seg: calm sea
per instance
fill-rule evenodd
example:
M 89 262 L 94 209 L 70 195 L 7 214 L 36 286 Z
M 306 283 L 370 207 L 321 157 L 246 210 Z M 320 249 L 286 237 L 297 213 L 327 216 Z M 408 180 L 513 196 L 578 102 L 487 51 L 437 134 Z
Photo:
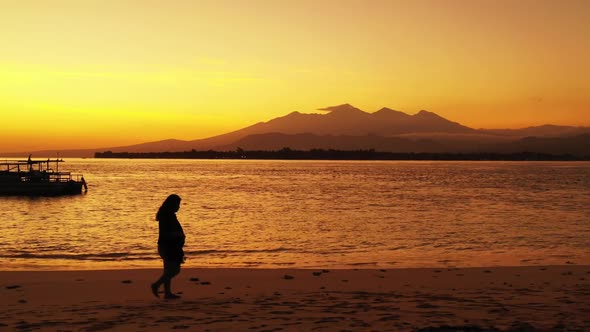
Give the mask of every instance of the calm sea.
M 187 236 L 187 267 L 226 267 L 369 268 L 576 264 L 590 264 L 590 162 L 456 162 L 340 161 L 158 160 L 67 159 L 60 169 L 83 173 L 89 185 L 88 193 L 79 196 L 34 198 L 22 197 L 0 197 L 0 269 L 84 269 L 157 267 L 161 265 L 156 249 L 158 226 L 153 217 L 164 198 L 172 192 L 184 198 L 178 216 Z

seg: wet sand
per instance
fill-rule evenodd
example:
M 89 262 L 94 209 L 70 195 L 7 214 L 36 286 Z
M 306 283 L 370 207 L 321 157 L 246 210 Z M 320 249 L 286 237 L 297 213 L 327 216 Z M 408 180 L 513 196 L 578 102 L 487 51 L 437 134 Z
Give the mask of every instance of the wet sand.
M 172 289 L 183 297 L 177 300 L 156 299 L 150 291 L 150 283 L 159 277 L 160 270 L 59 271 L 31 272 L 0 272 L 0 331 L 20 330 L 79 331 L 160 331 L 179 330 L 202 331 L 483 331 L 590 330 L 590 266 L 565 265 L 559 266 L 464 268 L 365 270 L 184 269 L 174 281 Z

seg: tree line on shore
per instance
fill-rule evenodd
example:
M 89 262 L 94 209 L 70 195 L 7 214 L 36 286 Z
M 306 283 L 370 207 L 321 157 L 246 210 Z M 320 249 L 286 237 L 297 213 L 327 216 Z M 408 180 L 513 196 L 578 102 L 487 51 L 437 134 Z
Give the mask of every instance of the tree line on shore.
M 363 150 L 342 150 L 324 149 L 294 150 L 287 147 L 282 149 L 272 151 L 262 150 L 248 151 L 238 148 L 232 151 L 224 151 L 206 150 L 200 151 L 194 150 L 178 152 L 116 152 L 108 151 L 95 153 L 94 158 L 146 159 L 269 159 L 292 160 L 448 160 L 452 160 L 529 161 L 573 161 L 590 160 L 590 156 L 577 156 L 569 154 L 560 154 L 562 155 L 530 152 L 504 153 L 405 153 L 378 151 L 373 149 Z

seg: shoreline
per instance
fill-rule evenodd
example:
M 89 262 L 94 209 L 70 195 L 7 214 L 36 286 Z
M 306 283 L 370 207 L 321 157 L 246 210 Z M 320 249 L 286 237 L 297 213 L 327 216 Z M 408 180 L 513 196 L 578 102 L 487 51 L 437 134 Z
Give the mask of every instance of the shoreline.
M 233 267 L 223 266 L 189 266 L 181 265 L 181 271 L 196 270 L 221 270 L 225 271 L 246 270 L 253 270 L 276 271 L 284 270 L 305 271 L 319 271 L 323 270 L 338 271 L 356 271 L 379 270 L 397 271 L 428 270 L 459 270 L 482 269 L 493 269 L 544 268 L 577 267 L 590 269 L 590 264 L 586 263 L 568 262 L 561 264 L 512 265 L 492 265 L 470 266 L 417 266 L 413 267 L 403 266 L 395 267 L 391 266 L 387 267 L 368 265 L 361 264 L 357 266 L 335 266 L 291 267 L 287 266 L 283 267 L 272 267 L 264 266 L 260 267 L 240 266 Z M 54 268 L 51 266 L 31 266 L 27 268 L 0 268 L 0 276 L 5 273 L 39 273 L 78 272 L 95 272 L 124 271 L 161 271 L 161 260 L 158 266 L 134 266 L 130 267 L 116 266 L 101 267 L 97 266 L 86 268 L 73 267 L 61 268 Z
M 590 155 L 562 154 L 556 154 L 524 151 L 511 153 L 491 152 L 472 153 L 418 152 L 392 152 L 368 150 L 298 150 L 284 149 L 279 151 L 245 151 L 241 153 L 234 151 L 156 152 L 95 152 L 93 159 L 158 159 L 181 160 L 247 160 L 262 161 L 267 160 L 290 161 L 506 161 L 527 162 L 572 161 L 577 162 L 590 161 Z
M 305 269 L 211 268 L 184 268 L 173 281 L 173 291 L 182 293 L 180 300 L 165 300 L 154 298 L 148 287 L 159 276 L 161 269 L 70 270 L 52 271 L 0 271 L 0 329 L 37 330 L 107 330 L 164 331 L 175 329 L 221 331 L 234 330 L 267 331 L 340 331 L 345 330 L 412 331 L 429 328 L 433 331 L 455 331 L 460 328 L 476 331 L 531 331 L 552 329 L 584 330 L 590 328 L 590 319 L 584 314 L 590 311 L 590 265 L 571 265 L 500 267 L 369 269 Z

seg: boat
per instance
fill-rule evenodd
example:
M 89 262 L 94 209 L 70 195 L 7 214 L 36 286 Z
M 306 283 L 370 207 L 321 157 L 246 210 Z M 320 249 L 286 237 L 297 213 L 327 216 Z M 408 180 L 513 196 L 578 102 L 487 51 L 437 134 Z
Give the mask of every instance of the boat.
M 28 160 L 10 160 L 0 161 L 0 195 L 19 195 L 42 196 L 74 195 L 82 193 L 82 188 L 86 193 L 88 187 L 83 175 L 69 172 L 59 171 L 59 164 L 65 161 L 61 159 L 32 160 L 30 155 Z

